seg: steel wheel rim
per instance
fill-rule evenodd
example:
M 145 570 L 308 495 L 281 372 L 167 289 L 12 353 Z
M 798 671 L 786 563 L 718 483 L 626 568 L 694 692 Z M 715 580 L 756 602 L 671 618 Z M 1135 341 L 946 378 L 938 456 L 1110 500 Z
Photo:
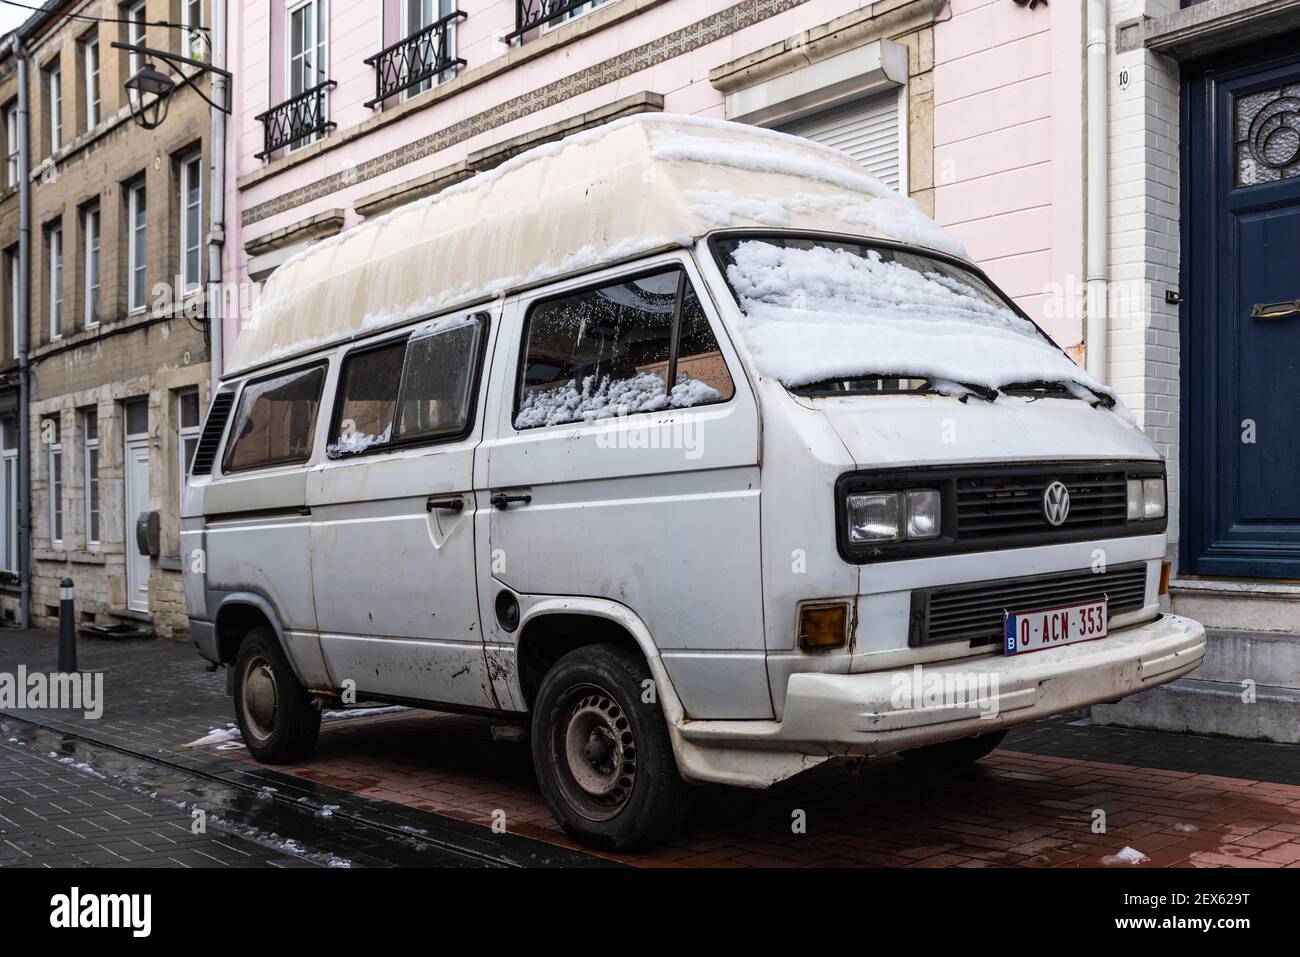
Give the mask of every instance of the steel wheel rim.
M 612 694 L 597 685 L 583 684 L 568 691 L 562 701 L 553 736 L 553 752 L 561 788 L 570 806 L 588 820 L 608 821 L 621 812 L 630 799 L 636 786 L 638 755 L 631 723 L 624 708 Z
M 242 679 L 242 708 L 248 729 L 254 738 L 260 741 L 268 740 L 272 736 L 278 707 L 278 688 L 273 668 L 268 660 L 259 655 L 253 655 L 245 664 Z

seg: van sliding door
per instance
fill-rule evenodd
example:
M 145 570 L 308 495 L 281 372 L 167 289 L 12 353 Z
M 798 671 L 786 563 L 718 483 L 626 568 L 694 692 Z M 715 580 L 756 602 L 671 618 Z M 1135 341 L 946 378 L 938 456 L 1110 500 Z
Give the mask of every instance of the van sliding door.
M 437 319 L 408 333 L 351 349 L 343 356 L 323 462 L 308 475 L 308 501 L 311 507 L 312 569 L 321 647 L 336 687 L 350 680 L 358 692 L 419 701 L 481 707 L 496 706 L 485 663 L 475 580 L 473 460 L 481 432 L 481 417 L 475 413 L 483 378 L 479 371 L 492 326 L 486 310 Z

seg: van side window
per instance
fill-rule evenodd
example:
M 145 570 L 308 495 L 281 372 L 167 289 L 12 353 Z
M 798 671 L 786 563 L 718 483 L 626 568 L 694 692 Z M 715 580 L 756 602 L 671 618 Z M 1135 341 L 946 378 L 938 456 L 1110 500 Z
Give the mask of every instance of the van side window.
M 339 400 L 327 452 L 332 457 L 361 452 L 390 442 L 405 351 L 405 339 L 388 345 L 349 354 L 345 359 L 340 377 Z
M 246 384 L 241 395 L 223 464 L 223 471 L 230 472 L 305 461 L 311 456 L 316 418 L 325 376 L 325 364 L 318 364 L 311 367 L 284 372 Z
M 432 324 L 413 333 L 408 344 L 400 398 L 401 405 L 397 434 L 399 440 L 459 434 L 469 425 L 473 403 L 473 388 L 478 361 L 482 322 L 478 317 L 469 317 L 464 320 Z
M 331 458 L 378 450 L 395 445 L 461 434 L 470 421 L 483 325 L 481 314 L 434 320 L 416 328 L 407 339 L 349 354 L 344 361 L 339 388 L 339 402 L 327 450 Z
M 708 321 L 683 270 L 674 268 L 535 303 L 527 321 L 515 426 L 516 430 L 727 401 L 735 391 Z M 681 355 L 673 359 L 674 336 L 679 337 Z

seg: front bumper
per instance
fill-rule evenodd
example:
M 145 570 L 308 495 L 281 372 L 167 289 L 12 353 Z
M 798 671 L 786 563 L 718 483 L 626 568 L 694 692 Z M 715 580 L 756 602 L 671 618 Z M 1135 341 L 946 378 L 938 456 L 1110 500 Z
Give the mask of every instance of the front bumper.
M 1104 639 L 1016 656 L 988 655 L 892 671 L 855 674 L 798 673 L 789 677 L 783 721 L 677 721 L 672 728 L 679 762 L 687 779 L 764 787 L 834 756 L 876 756 L 1006 728 L 1095 703 L 1108 702 L 1170 681 L 1195 669 L 1205 656 L 1205 630 L 1197 621 L 1165 614 L 1155 620 L 1116 631 Z

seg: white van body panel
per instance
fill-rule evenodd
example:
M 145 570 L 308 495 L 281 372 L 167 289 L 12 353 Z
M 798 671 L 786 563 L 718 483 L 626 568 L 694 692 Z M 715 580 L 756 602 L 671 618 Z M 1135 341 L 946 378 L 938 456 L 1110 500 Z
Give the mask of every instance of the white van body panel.
M 476 589 L 474 456 L 482 431 L 482 418 L 476 416 L 467 435 L 453 440 L 377 454 L 325 459 L 307 472 L 313 589 L 320 628 L 320 646 L 335 688 L 350 680 L 358 692 L 484 708 L 498 705 L 487 674 Z M 489 341 L 497 332 L 497 317 L 482 309 Z M 429 507 L 432 502 L 448 503 L 461 502 L 461 511 Z M 480 377 L 478 403 L 487 387 L 487 377 Z
M 758 414 L 755 399 L 702 280 L 690 259 L 677 252 L 550 286 L 516 299 L 494 360 L 492 380 L 502 383 L 482 449 L 489 493 L 530 494 L 532 501 L 489 511 L 486 578 L 527 596 L 581 595 L 620 602 L 647 624 L 688 713 L 700 717 L 771 717 L 764 656 L 762 606 L 752 598 L 762 593 L 759 530 Z M 732 377 L 735 395 L 725 403 L 579 424 L 515 431 L 513 393 L 526 311 L 535 300 L 648 270 L 682 264 L 710 320 Z M 510 654 L 515 636 L 493 628 L 489 644 Z M 485 615 L 494 595 L 484 595 Z

